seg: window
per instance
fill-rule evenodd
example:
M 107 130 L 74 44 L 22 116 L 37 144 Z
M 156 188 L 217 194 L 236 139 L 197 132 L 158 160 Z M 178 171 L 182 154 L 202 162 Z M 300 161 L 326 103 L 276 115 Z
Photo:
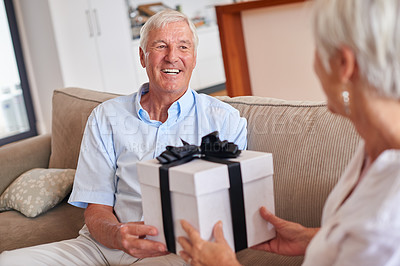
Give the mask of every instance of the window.
M 34 112 L 25 68 L 19 35 L 12 0 L 4 0 L 0 2 L 0 95 L 0 146 L 4 144 L 37 135 L 36 129 Z

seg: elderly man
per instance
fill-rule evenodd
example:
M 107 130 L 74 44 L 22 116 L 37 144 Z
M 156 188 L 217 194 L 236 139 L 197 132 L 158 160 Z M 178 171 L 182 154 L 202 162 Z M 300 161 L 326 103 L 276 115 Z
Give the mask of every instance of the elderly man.
M 146 235 L 158 235 L 157 228 L 143 223 L 140 188 L 136 171 L 136 161 L 152 159 L 161 154 L 167 145 L 181 146 L 181 139 L 199 146 L 202 136 L 216 130 L 220 131 L 220 138 L 235 142 L 243 150 L 246 146 L 246 120 L 240 117 L 237 110 L 211 97 L 198 94 L 189 88 L 189 81 L 196 62 L 196 52 L 198 39 L 194 25 L 183 14 L 170 10 L 158 13 L 149 19 L 141 31 L 140 60 L 148 75 L 149 83 L 144 84 L 137 93 L 116 98 L 105 102 L 94 109 L 88 120 L 83 138 L 73 190 L 69 202 L 76 206 L 85 208 L 85 225 L 80 232 L 80 236 L 75 239 L 7 252 L 0 255 L 0 265 L 128 265 L 132 264 L 167 265 L 185 265 L 184 261 L 175 254 L 168 254 L 165 244 L 145 239 Z

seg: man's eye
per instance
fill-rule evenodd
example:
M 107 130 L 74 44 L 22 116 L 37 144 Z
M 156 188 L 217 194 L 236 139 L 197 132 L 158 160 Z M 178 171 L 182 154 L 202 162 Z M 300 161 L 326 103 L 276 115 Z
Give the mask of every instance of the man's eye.
M 186 46 L 180 46 L 181 49 L 188 49 L 188 47 Z
M 157 46 L 157 48 L 161 49 L 166 48 L 166 45 L 161 45 Z

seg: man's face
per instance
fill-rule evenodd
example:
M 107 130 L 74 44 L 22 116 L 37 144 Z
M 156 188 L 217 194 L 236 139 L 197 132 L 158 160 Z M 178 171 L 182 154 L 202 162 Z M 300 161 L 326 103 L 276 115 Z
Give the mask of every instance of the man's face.
M 140 58 L 142 66 L 145 67 L 149 80 L 149 84 L 150 90 L 156 91 L 164 93 L 183 94 L 188 88 L 191 75 L 196 63 L 196 54 L 194 46 L 192 33 L 187 23 L 182 21 L 168 24 L 162 28 L 150 31 L 148 36 L 148 40 L 146 48 L 146 55 L 140 48 Z

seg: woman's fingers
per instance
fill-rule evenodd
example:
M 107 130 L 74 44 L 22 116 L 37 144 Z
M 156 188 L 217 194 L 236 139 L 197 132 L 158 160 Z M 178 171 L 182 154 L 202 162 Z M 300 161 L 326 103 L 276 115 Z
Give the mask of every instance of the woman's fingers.
M 185 220 L 181 220 L 181 223 L 182 227 L 187 234 L 191 242 L 193 243 L 197 241 L 201 240 L 200 236 L 197 230 L 193 227 Z
M 216 242 L 219 243 L 221 242 L 226 243 L 226 239 L 224 237 L 222 222 L 223 221 L 218 221 L 215 225 L 213 229 L 213 234 Z
M 260 208 L 260 214 L 262 217 L 262 218 L 276 227 L 279 227 L 283 222 L 287 222 L 285 220 L 281 219 L 270 212 L 264 207 L 264 206 Z
M 185 262 L 190 263 L 191 259 L 190 255 L 186 252 L 184 251 L 180 251 L 179 254 L 182 258 L 183 260 L 184 258 Z
M 192 246 L 188 239 L 187 239 L 184 237 L 178 237 L 178 243 L 181 245 L 185 252 L 191 254 L 192 250 Z

